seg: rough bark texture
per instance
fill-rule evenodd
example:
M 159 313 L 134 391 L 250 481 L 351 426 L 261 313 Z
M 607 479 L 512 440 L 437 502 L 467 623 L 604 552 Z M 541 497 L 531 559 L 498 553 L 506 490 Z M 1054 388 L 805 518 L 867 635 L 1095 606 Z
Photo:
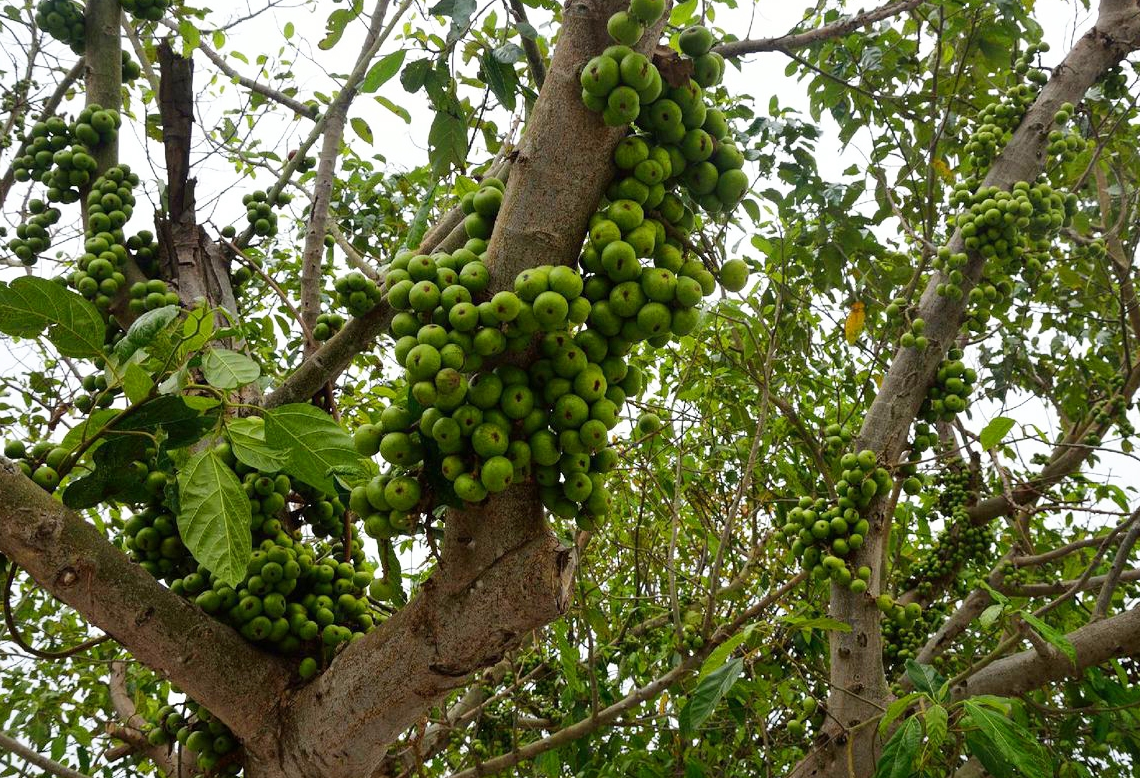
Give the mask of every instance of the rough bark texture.
M 346 122 L 349 96 L 348 100 L 339 100 L 330 108 L 324 134 L 302 256 L 301 299 L 301 316 L 306 330 L 311 332 L 321 311 L 321 279 L 323 266 L 324 246 L 334 179 L 341 143 Z M 306 356 L 315 351 L 316 341 L 308 341 L 305 348 Z
M 293 672 L 283 661 L 261 652 L 235 632 L 166 588 L 112 545 L 93 526 L 52 499 L 7 460 L 0 457 L 0 492 L 5 498 L 0 504 L 0 551 L 25 570 L 43 588 L 81 613 L 85 618 L 131 650 L 133 657 L 165 676 L 224 720 L 241 739 L 261 736 Z
M 180 297 L 186 305 L 201 299 L 235 313 L 237 308 L 229 276 L 229 262 L 219 245 L 212 241 L 196 221 L 195 180 L 189 177 L 193 118 L 193 61 L 178 56 L 164 40 L 158 48 L 161 76 L 159 100 L 167 171 L 168 214 L 156 218 L 156 228 L 160 236 L 162 276 L 176 284 Z
M 323 675 L 300 691 L 287 705 L 291 714 L 280 732 L 281 753 L 277 756 L 288 775 L 350 776 L 370 775 L 384 757 L 388 745 L 450 691 L 464 684 L 472 672 L 496 662 L 525 635 L 566 611 L 574 566 L 574 553 L 552 537 L 538 537 L 497 557 L 491 566 L 461 585 L 453 569 L 442 566 L 413 601 L 365 639 L 353 643 Z
M 86 53 L 85 60 L 86 104 L 100 106 L 107 109 L 121 109 L 122 103 L 121 93 L 122 73 L 120 26 L 121 8 L 118 0 L 90 0 L 86 3 L 85 22 Z M 101 173 L 118 162 L 118 143 L 116 141 L 103 145 L 93 153 L 97 163 L 97 171 Z
M 1092 623 L 1066 635 L 1076 652 L 1076 666 L 1061 651 L 1051 651 L 1047 655 L 1032 649 L 995 661 L 970 677 L 952 691 L 957 698 L 982 695 L 1016 696 L 1066 678 L 1076 676 L 1085 670 L 1115 658 L 1140 655 L 1140 608 L 1135 608 L 1112 618 Z
M 891 501 L 882 498 L 873 504 L 868 515 L 871 528 L 866 544 L 853 556 L 853 565 L 870 565 L 874 572 L 868 594 L 857 595 L 842 587 L 832 586 L 831 616 L 852 626 L 851 633 L 831 633 L 830 649 L 832 692 L 828 702 L 829 720 L 822 743 L 794 770 L 794 776 L 837 776 L 872 775 L 877 757 L 875 727 L 862 727 L 849 736 L 848 729 L 878 714 L 889 697 L 882 662 L 882 638 L 874 595 L 881 590 L 881 562 L 891 523 Z M 1065 102 L 1079 103 L 1095 79 L 1140 44 L 1140 17 L 1135 2 L 1103 1 L 1096 26 L 1079 39 L 1042 91 L 986 177 L 984 184 L 1006 188 L 1018 181 L 1035 179 L 1045 164 L 1045 148 L 1056 110 Z M 935 286 L 945 280 L 939 273 L 928 283 L 916 314 L 926 321 L 929 345 L 926 350 L 900 348 L 865 419 L 856 448 L 874 450 L 886 464 L 896 462 L 905 447 L 910 428 L 940 361 L 957 337 L 964 314 L 966 295 L 959 300 L 937 296 Z M 985 259 L 973 254 L 966 269 L 963 291 L 968 292 L 982 274 Z M 963 238 L 956 233 L 949 244 L 952 252 L 964 251 Z
M 83 773 L 71 769 L 43 756 L 20 742 L 0 731 L 0 748 L 13 754 L 27 763 L 27 765 L 38 767 L 46 773 L 64 778 L 91 778 Z
M 571 0 L 565 5 L 561 36 L 548 73 L 519 147 L 488 251 L 488 266 L 492 273 L 492 290 L 512 289 L 515 276 L 521 271 L 541 264 L 568 265 L 577 261 L 589 220 L 613 174 L 612 154 L 625 129 L 606 127 L 599 114 L 587 110 L 581 101 L 580 71 L 586 62 L 612 43 L 605 28 L 608 17 L 628 4 L 619 0 Z M 659 37 L 664 20 L 644 35 L 637 48 L 647 53 Z
M 531 631 L 558 617 L 567 607 L 576 554 L 555 540 L 545 522 L 534 484 L 515 487 L 473 509 L 449 513 L 439 568 L 415 600 L 365 640 L 359 641 L 289 707 L 296 713 L 283 725 L 281 763 L 290 771 L 346 776 L 370 772 L 380 764 L 387 744 L 478 669 L 493 663 Z M 605 21 L 624 4 L 621 0 L 574 1 L 566 7 L 563 31 L 550 70 L 512 166 L 504 200 L 488 250 L 493 289 L 510 288 L 518 271 L 540 264 L 570 264 L 576 261 L 587 223 L 611 176 L 611 154 L 623 131 L 607 127 L 581 104 L 578 74 L 585 62 L 608 45 Z M 641 45 L 647 50 L 656 36 L 651 31 Z M 445 249 L 451 234 L 439 246 Z

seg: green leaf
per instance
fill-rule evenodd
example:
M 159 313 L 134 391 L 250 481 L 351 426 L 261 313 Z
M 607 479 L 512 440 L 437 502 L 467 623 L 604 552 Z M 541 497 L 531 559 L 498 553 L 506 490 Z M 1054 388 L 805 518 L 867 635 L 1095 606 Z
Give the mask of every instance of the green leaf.
M 131 414 L 114 425 L 114 434 L 129 434 L 143 432 L 154 433 L 161 428 L 167 436 L 164 445 L 168 448 L 177 448 L 191 445 L 203 437 L 216 424 L 216 415 L 203 413 L 187 404 L 182 398 L 174 396 L 162 396 L 150 401 L 133 410 Z
M 1002 441 L 1015 425 L 1015 421 L 1011 418 L 998 416 L 991 420 L 981 432 L 979 436 L 979 442 L 982 448 L 987 450 L 992 448 Z
M 154 381 L 148 373 L 136 363 L 131 362 L 127 367 L 123 375 L 122 385 L 125 395 L 132 404 L 137 404 L 147 399 L 155 387 Z
M 965 733 L 965 739 L 968 753 L 976 757 L 990 775 L 994 778 L 1015 778 L 1016 774 L 997 749 L 995 745 L 983 734 L 977 730 L 971 730 Z
M 751 625 L 729 639 L 715 649 L 704 662 L 698 675 L 698 680 L 704 678 L 717 668 L 722 666 L 735 649 L 741 645 L 752 634 L 753 628 Z
M 46 328 L 48 339 L 65 357 L 90 357 L 102 353 L 105 335 L 105 324 L 97 309 L 80 295 L 67 289 L 57 282 L 33 276 L 25 276 L 16 279 L 9 284 L 0 283 L 0 332 L 13 336 L 32 338 L 40 336 Z
M 215 333 L 215 316 L 213 310 L 205 306 L 199 306 L 188 312 L 182 328 L 182 340 L 179 347 L 179 355 L 183 357 L 204 347 L 213 337 Z
M 922 726 L 914 716 L 905 721 L 886 744 L 876 766 L 875 778 L 910 778 L 913 774 L 913 762 L 922 741 Z
M 920 664 L 912 659 L 908 658 L 905 663 L 906 674 L 916 689 L 934 696 L 944 683 L 944 679 L 936 672 L 932 666 Z
M 318 48 L 325 51 L 332 49 L 340 40 L 348 23 L 356 17 L 357 13 L 356 8 L 335 9 L 329 16 L 326 23 L 326 36 L 318 44 Z
M 977 585 L 989 593 L 992 599 L 996 602 L 1003 605 L 1008 605 L 1010 601 L 1005 595 L 993 588 L 983 579 L 978 579 Z
M 466 122 L 460 117 L 446 111 L 437 111 L 428 134 L 429 156 L 436 177 L 442 177 L 453 168 L 463 168 L 466 159 L 467 147 Z
M 407 52 L 404 48 L 383 57 L 372 66 L 361 83 L 360 92 L 367 94 L 374 92 L 381 86 L 388 81 L 400 70 Z
M 184 17 L 180 21 L 178 27 L 179 33 L 183 40 L 183 57 L 189 57 L 194 50 L 199 46 L 200 40 L 200 32 L 196 26 L 188 19 Z
M 267 445 L 286 454 L 288 462 L 283 471 L 330 495 L 335 493 L 335 482 L 329 471 L 339 466 L 357 464 L 361 457 L 356 451 L 351 436 L 326 413 L 311 405 L 298 403 L 282 406 L 265 412 L 265 433 Z
M 926 696 L 919 692 L 913 692 L 897 699 L 888 706 L 879 723 L 879 732 L 881 735 L 886 733 L 895 720 L 905 712 L 911 704 L 921 697 Z
M 406 123 L 411 123 L 411 116 L 408 110 L 396 104 L 382 95 L 375 95 L 373 98 L 376 102 L 383 106 L 393 113 L 400 117 Z
M 537 40 L 538 36 L 538 33 L 534 26 L 526 22 L 517 22 L 515 25 L 516 30 L 519 32 L 520 36 L 528 40 Z
M 126 361 L 139 350 L 147 346 L 178 317 L 180 310 L 178 306 L 170 305 L 148 311 L 138 317 L 131 325 L 124 337 L 116 344 L 114 353 L 121 363 Z
M 260 367 L 246 355 L 227 349 L 211 349 L 205 356 L 202 362 L 203 374 L 208 384 L 220 389 L 234 389 L 253 382 L 261 375 Z
M 354 117 L 350 119 L 350 125 L 359 137 L 367 143 L 373 144 L 373 134 L 370 127 L 366 121 L 359 117 Z
M 287 22 L 284 26 L 283 31 L 283 35 L 286 40 L 290 40 L 295 33 L 295 25 L 291 22 Z
M 1024 778 L 1048 778 L 1053 775 L 1048 757 L 1034 737 L 1014 721 L 972 700 L 965 700 L 966 724 L 976 728 L 974 742 L 983 741 L 990 747 L 975 751 L 968 735 L 967 743 L 971 743 L 971 749 L 987 769 L 996 776 L 1009 773 L 1006 765 L 1011 767 Z
M 487 85 L 503 107 L 512 112 L 515 110 L 516 100 L 517 75 L 512 66 L 504 64 L 488 49 L 481 57 L 481 66 Z
M 425 84 L 428 74 L 432 68 L 432 62 L 429 58 L 412 61 L 403 71 L 400 78 L 403 88 L 410 93 L 414 93 L 420 90 Z
M 425 235 L 428 228 L 428 222 L 434 201 L 434 195 L 438 186 L 438 179 L 429 188 L 421 202 L 410 226 L 406 242 L 407 248 L 417 248 Z
M 244 578 L 251 553 L 251 509 L 240 480 L 211 448 L 194 456 L 178 474 L 179 498 L 178 529 L 184 543 L 195 559 L 228 585 L 238 587 Z
M 723 665 L 706 676 L 698 685 L 687 701 L 679 716 L 679 722 L 682 733 L 691 733 L 699 729 L 714 711 L 721 700 L 743 672 L 743 658 L 738 657 Z
M 670 14 L 669 23 L 674 26 L 687 26 L 693 15 L 697 7 L 697 0 L 685 0 L 673 7 Z
M 493 50 L 493 57 L 498 62 L 509 65 L 517 63 L 521 61 L 525 58 L 525 52 L 522 47 L 514 43 L 507 43 Z
M 948 713 L 942 705 L 935 704 L 926 710 L 923 718 L 929 752 L 936 752 L 945 741 L 948 731 Z
M 824 631 L 834 631 L 844 633 L 852 632 L 852 627 L 848 624 L 829 617 L 821 617 L 807 618 L 790 616 L 780 617 L 780 620 L 792 627 L 804 630 L 816 629 Z
M 1051 645 L 1057 648 L 1075 665 L 1077 660 L 1075 648 L 1065 634 L 1032 614 L 1027 612 L 1021 612 L 1021 618 L 1028 624 L 1043 638 Z
M 979 616 L 979 624 L 985 628 L 989 628 L 1001 617 L 1006 607 L 998 602 L 987 607 Z
M 228 421 L 225 428 L 232 452 L 239 462 L 257 470 L 265 472 L 275 472 L 280 470 L 287 464 L 287 457 L 281 452 L 272 448 L 266 443 L 264 419 L 256 416 Z

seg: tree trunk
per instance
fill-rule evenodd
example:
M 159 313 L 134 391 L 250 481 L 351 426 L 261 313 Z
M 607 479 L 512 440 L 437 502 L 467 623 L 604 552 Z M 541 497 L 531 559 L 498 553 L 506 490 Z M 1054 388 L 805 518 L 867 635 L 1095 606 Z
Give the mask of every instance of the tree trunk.
M 877 758 L 876 726 L 857 726 L 878 715 L 890 699 L 882 664 L 882 635 L 874 595 L 881 591 L 882 561 L 893 517 L 892 500 L 878 498 L 869 511 L 870 532 L 866 544 L 853 556 L 852 565 L 869 565 L 874 572 L 868 593 L 856 595 L 843 587 L 832 585 L 830 616 L 851 625 L 850 633 L 831 633 L 829 719 L 818 746 L 791 773 L 798 778 L 809 776 L 859 777 L 873 775 Z M 1056 112 L 1064 102 L 1079 103 L 1094 80 L 1140 45 L 1140 18 L 1134 1 L 1102 0 L 1097 24 L 1078 40 L 1024 117 L 1009 143 L 996 159 L 982 185 L 1007 189 L 1016 181 L 1034 181 L 1046 162 L 1045 150 Z M 928 282 L 917 312 L 925 321 L 929 347 L 924 351 L 900 347 L 863 423 L 856 449 L 872 449 L 888 464 L 897 462 L 907 442 L 909 431 L 940 361 L 957 338 L 970 288 L 982 277 L 985 261 L 973 253 L 965 270 L 964 295 L 958 300 L 936 295 L 937 284 L 946 280 L 940 272 Z M 957 231 L 949 243 L 951 252 L 964 252 L 963 238 Z

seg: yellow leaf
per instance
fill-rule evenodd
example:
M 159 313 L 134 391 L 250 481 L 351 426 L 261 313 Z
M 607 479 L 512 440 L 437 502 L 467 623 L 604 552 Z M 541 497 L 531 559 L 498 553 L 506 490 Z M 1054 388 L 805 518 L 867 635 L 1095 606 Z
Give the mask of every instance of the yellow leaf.
M 849 344 L 854 344 L 864 328 L 865 320 L 865 307 L 864 303 L 860 301 L 856 301 L 852 305 L 851 309 L 845 323 L 845 333 L 846 339 Z
M 953 182 L 956 177 L 954 173 L 943 159 L 939 158 L 935 158 L 932 163 L 932 166 L 937 174 L 946 181 Z
M 664 692 L 661 697 L 659 701 L 658 710 L 659 708 L 659 714 L 663 714 L 665 713 L 669 698 L 668 692 Z

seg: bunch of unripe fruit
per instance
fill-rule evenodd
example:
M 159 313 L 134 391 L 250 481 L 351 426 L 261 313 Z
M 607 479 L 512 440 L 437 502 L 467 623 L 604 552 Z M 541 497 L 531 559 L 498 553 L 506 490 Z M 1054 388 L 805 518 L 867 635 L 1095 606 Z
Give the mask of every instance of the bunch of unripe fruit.
M 735 207 L 749 186 L 743 170 L 744 155 L 727 138 L 729 127 L 722 113 L 706 105 L 703 89 L 718 84 L 723 74 L 723 58 L 710 50 L 714 39 L 706 27 L 689 27 L 678 36 L 681 49 L 692 58 L 694 77 L 673 87 L 663 82 L 659 69 L 645 56 L 629 48 L 641 38 L 642 24 L 651 25 L 655 20 L 643 22 L 634 3 L 629 12 L 620 12 L 610 19 L 610 33 L 617 43 L 586 63 L 581 75 L 583 101 L 589 109 L 602 113 L 603 119 L 609 126 L 624 126 L 635 123 L 655 145 L 643 155 L 635 146 L 616 158 L 623 175 L 650 189 L 640 203 L 649 208 L 657 208 L 665 189 L 676 183 L 683 183 L 693 200 L 712 213 Z M 641 188 L 631 184 L 632 192 Z
M 123 9 L 138 19 L 149 21 L 158 21 L 163 17 L 170 5 L 169 0 L 120 0 Z
M 592 218 L 589 240 L 581 259 L 586 277 L 573 268 L 542 266 L 520 272 L 511 291 L 487 292 L 491 279 L 483 258 L 503 196 L 503 182 L 490 178 L 462 200 L 468 243 L 451 253 L 397 255 L 386 269 L 385 294 L 396 312 L 391 325 L 395 358 L 406 369 L 410 398 L 385 409 L 376 424 L 364 424 L 356 434 L 357 449 L 369 457 L 379 453 L 394 469 L 355 489 L 349 508 L 365 517 L 365 531 L 382 539 L 416 529 L 415 515 L 428 511 L 421 481 L 429 480 L 436 503 L 477 503 L 521 480 L 534 478 L 548 511 L 589 528 L 609 510 L 610 497 L 603 475 L 618 463 L 608 441 L 626 399 L 642 390 L 641 372 L 624 359 L 638 341 L 661 347 L 675 336 L 690 332 L 700 319 L 695 307 L 715 286 L 715 277 L 699 262 L 685 260 L 679 244 L 667 242 L 663 223 L 646 219 L 643 208 L 633 200 L 617 199 Z M 525 352 L 537 343 L 537 357 L 526 371 L 510 361 L 509 354 Z M 644 268 L 638 257 L 659 257 L 656 268 Z M 743 286 L 739 268 L 730 266 L 729 275 Z
M 246 218 L 255 236 L 262 237 L 271 237 L 276 235 L 278 227 L 278 218 L 272 207 L 287 205 L 292 199 L 291 195 L 283 192 L 271 201 L 265 191 L 257 190 L 243 196 L 242 202 L 246 209 Z
M 947 358 L 942 361 L 936 373 L 934 383 L 929 389 L 918 414 L 918 418 L 929 423 L 952 420 L 955 415 L 965 410 L 968 405 L 968 397 L 977 378 L 976 371 L 962 363 L 963 351 L 955 346 L 948 351 Z
M 49 492 L 53 492 L 60 482 L 59 469 L 67 459 L 70 450 L 55 445 L 50 441 L 40 441 L 29 450 L 22 441 L 14 440 L 6 442 L 3 456 L 14 461 L 24 475 L 30 478 L 39 486 Z
M 329 662 L 340 645 L 368 633 L 374 626 L 374 614 L 365 596 L 375 571 L 366 561 L 359 541 L 353 538 L 349 561 L 345 561 L 342 543 L 307 543 L 282 523 L 288 499 L 302 499 L 287 474 L 256 471 L 237 461 L 226 443 L 218 446 L 219 455 L 241 476 L 252 514 L 253 553 L 241 584 L 234 588 L 214 576 L 208 569 L 187 557 L 184 564 L 163 565 L 160 561 L 152 572 L 169 583 L 172 591 L 195 601 L 203 610 L 238 630 L 246 638 L 278 653 L 302 658 L 298 669 L 302 678 L 308 679 Z M 308 495 L 301 516 L 312 521 L 316 536 L 344 533 L 344 508 L 338 500 Z M 130 545 L 138 550 L 141 540 L 136 532 Z M 128 529 L 139 529 L 128 522 Z
M 857 593 L 865 592 L 872 571 L 865 566 L 854 570 L 845 558 L 862 546 L 870 525 L 861 513 L 876 495 L 889 493 L 892 483 L 890 472 L 877 464 L 877 457 L 873 451 L 865 450 L 857 454 L 849 452 L 840 459 L 840 476 L 835 485 L 837 497 L 835 504 L 829 504 L 826 499 L 801 498 L 797 506 L 789 511 L 781 532 L 785 542 L 790 543 L 793 555 L 818 578 L 826 578 Z
M 904 606 L 895 602 L 887 595 L 883 595 L 878 598 L 878 606 L 886 617 L 882 623 L 883 651 L 886 664 L 893 670 L 905 664 L 906 659 L 915 659 L 930 636 L 949 612 L 946 603 L 935 603 L 925 607 L 914 601 Z
M 353 271 L 335 280 L 334 288 L 340 305 L 344 306 L 352 316 L 361 316 L 369 311 L 383 298 L 384 294 L 376 283 L 359 271 Z M 332 333 L 330 328 L 330 338 Z
M 70 47 L 75 54 L 82 55 L 86 48 L 84 7 L 74 0 L 41 0 L 36 9 L 35 20 L 37 26 L 53 38 Z
M 70 126 L 61 117 L 52 117 L 33 125 L 23 140 L 23 153 L 14 160 L 13 173 L 17 181 L 37 180 L 48 187 L 46 199 L 50 202 L 76 202 L 79 196 L 78 190 L 89 183 L 97 165 L 90 151 L 115 140 L 121 121 L 118 111 L 93 105 L 84 109 Z
M 56 224 L 61 216 L 61 211 L 57 208 L 48 206 L 40 199 L 31 199 L 27 204 L 28 218 L 16 227 L 16 236 L 8 242 L 8 247 L 22 263 L 29 266 L 35 263 L 39 254 L 43 253 L 51 244 L 50 228 Z
M 196 565 L 182 541 L 178 532 L 176 517 L 163 507 L 160 498 L 126 520 L 123 531 L 123 546 L 132 559 L 158 579 L 168 581 L 195 569 Z M 165 474 L 161 473 L 165 484 Z
M 583 324 L 592 312 L 577 271 L 567 267 L 540 267 L 520 273 L 512 291 L 487 294 L 491 276 L 482 259 L 490 233 L 501 200 L 502 182 L 489 178 L 464 204 L 469 242 L 450 254 L 398 255 L 387 269 L 385 285 L 388 303 L 398 312 L 391 323 L 396 359 L 405 367 L 411 394 L 408 404 L 395 403 L 381 413 L 378 425 L 364 424 L 356 434 L 357 449 L 369 456 L 379 453 L 394 469 L 355 490 L 349 508 L 365 516 L 365 531 L 380 538 L 414 529 L 424 493 L 419 480 L 430 466 L 447 483 L 458 502 L 477 503 L 533 473 L 549 510 L 568 519 L 603 516 L 610 502 L 600 474 L 616 465 L 616 456 L 607 448 L 609 431 L 617 424 L 619 381 L 640 392 L 640 378 L 618 355 L 606 362 L 607 339 L 585 330 L 573 336 L 568 327 Z M 528 348 L 541 331 L 540 357 L 528 371 L 506 362 L 487 370 L 487 362 Z M 442 504 L 450 501 L 436 487 L 433 496 Z
M 76 267 L 68 277 L 68 282 L 82 295 L 93 302 L 101 311 L 107 311 L 125 283 L 124 271 L 133 251 L 139 267 L 154 271 L 157 251 L 152 234 L 145 230 L 127 240 L 123 227 L 132 214 L 135 201 L 133 189 L 140 179 L 125 164 L 109 168 L 92 186 L 87 197 L 88 220 L 85 235 L 84 253 L 77 260 Z M 159 278 L 137 283 L 130 288 L 130 310 L 137 314 L 154 308 L 178 303 L 178 297 Z
M 801 737 L 805 734 L 808 723 L 814 723 L 820 712 L 818 702 L 814 697 L 806 696 L 801 703 L 799 714 L 795 718 L 789 719 L 785 725 L 785 729 L 790 736 L 797 739 Z
M 322 313 L 317 318 L 313 328 L 313 338 L 318 341 L 326 341 L 335 335 L 342 329 L 346 322 L 345 318 L 341 315 L 336 313 Z
M 195 755 L 195 763 L 200 775 L 234 776 L 239 774 L 243 765 L 242 760 L 233 758 L 240 747 L 238 742 L 226 725 L 216 718 L 204 707 L 188 699 L 182 711 L 171 705 L 162 706 L 144 728 L 148 741 L 154 746 L 163 746 L 176 742 Z

